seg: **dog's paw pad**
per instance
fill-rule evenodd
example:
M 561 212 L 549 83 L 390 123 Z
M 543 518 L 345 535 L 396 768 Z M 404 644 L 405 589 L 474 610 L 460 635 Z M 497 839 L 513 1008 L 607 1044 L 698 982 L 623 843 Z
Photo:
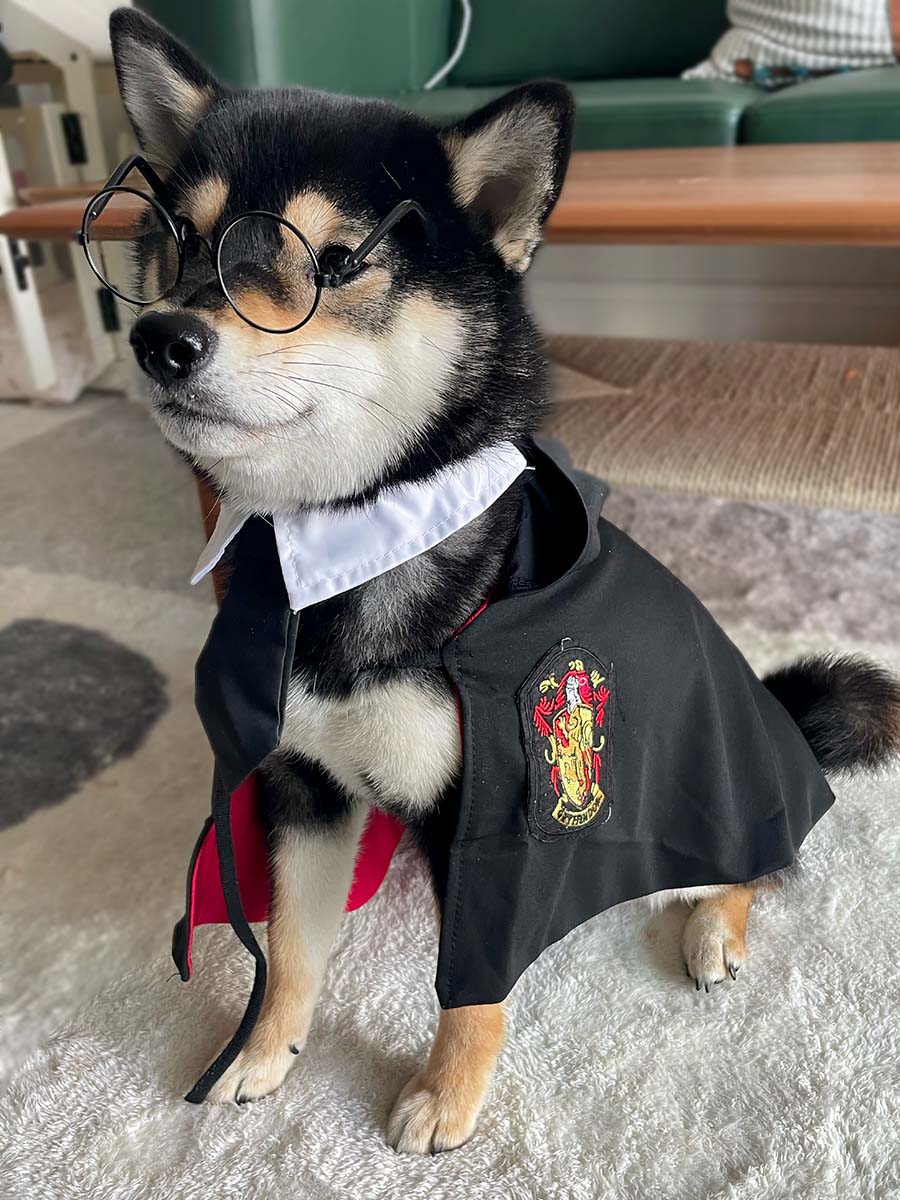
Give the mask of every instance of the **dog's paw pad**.
M 745 961 L 746 953 L 744 939 L 736 934 L 724 918 L 697 910 L 688 920 L 683 937 L 683 953 L 688 974 L 695 982 L 697 990 L 704 989 L 707 993 L 712 986 L 729 978 L 735 980 Z
M 280 1048 L 255 1048 L 251 1043 L 240 1052 L 235 1060 L 211 1089 L 208 1099 L 213 1103 L 235 1102 L 242 1104 L 257 1100 L 275 1091 L 283 1081 L 289 1069 L 296 1060 L 296 1051 L 291 1049 L 291 1044 L 286 1043 Z
M 396 1102 L 388 1122 L 388 1140 L 395 1150 L 405 1153 L 434 1154 L 459 1147 L 471 1137 L 477 1120 L 478 1108 L 463 1103 L 457 1095 L 446 1095 L 429 1088 L 421 1075 L 416 1075 L 406 1086 Z

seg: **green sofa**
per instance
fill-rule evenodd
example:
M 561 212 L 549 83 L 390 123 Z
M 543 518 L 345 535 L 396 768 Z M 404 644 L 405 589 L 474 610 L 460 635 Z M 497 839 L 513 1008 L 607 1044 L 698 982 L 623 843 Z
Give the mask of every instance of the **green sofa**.
M 447 60 L 456 41 L 459 17 L 458 0 L 182 0 L 138 0 L 139 6 L 155 16 L 196 51 L 226 81 L 241 85 L 302 84 L 355 94 L 383 96 L 440 120 L 456 119 L 519 81 L 551 76 L 569 81 L 577 101 L 575 147 L 584 150 L 770 143 L 900 139 L 900 69 L 888 68 L 834 75 L 769 94 L 745 83 L 679 79 L 681 71 L 703 59 L 726 26 L 725 0 L 472 0 L 474 16 L 465 53 L 449 77 L 430 93 L 421 86 Z

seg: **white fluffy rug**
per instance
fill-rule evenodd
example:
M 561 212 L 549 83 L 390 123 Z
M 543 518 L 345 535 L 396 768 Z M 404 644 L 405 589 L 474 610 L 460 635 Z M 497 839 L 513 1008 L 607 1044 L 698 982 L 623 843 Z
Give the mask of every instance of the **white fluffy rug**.
M 837 806 L 808 840 L 803 875 L 784 893 L 764 899 L 751 917 L 749 962 L 738 981 L 699 995 L 684 975 L 678 946 L 686 909 L 652 915 L 639 903 L 623 906 L 586 924 L 549 952 L 521 981 L 510 1004 L 510 1036 L 477 1134 L 465 1148 L 433 1158 L 398 1156 L 385 1145 L 383 1131 L 392 1100 L 427 1051 L 435 1020 L 433 927 L 425 880 L 411 855 L 402 851 L 376 901 L 345 921 L 309 1046 L 278 1095 L 245 1107 L 191 1107 L 179 1099 L 241 1013 L 249 982 L 249 962 L 225 929 L 202 932 L 194 982 L 185 988 L 162 956 L 112 983 L 29 1058 L 10 1083 L 2 1109 L 2 1195 L 16 1198 L 118 1200 L 226 1197 L 317 1200 L 334 1197 L 523 1198 L 821 1200 L 856 1196 L 884 1200 L 900 1193 L 900 772 L 841 785 Z M 741 640 L 760 668 L 808 649 L 811 638 L 763 638 L 755 631 Z
M 426 1054 L 435 1023 L 433 923 L 425 880 L 411 855 L 401 852 L 376 900 L 344 923 L 309 1046 L 278 1095 L 244 1108 L 190 1107 L 180 1098 L 240 1017 L 249 987 L 249 962 L 228 930 L 200 931 L 194 983 L 175 979 L 165 945 L 182 901 L 183 870 L 208 800 L 209 756 L 191 705 L 192 664 L 212 616 L 211 594 L 189 594 L 185 581 L 201 544 L 193 491 L 141 410 L 100 401 L 51 413 L 23 407 L 0 412 L 0 505 L 11 517 L 0 540 L 0 641 L 15 622 L 33 618 L 101 633 L 164 676 L 169 705 L 134 754 L 101 766 L 52 806 L 40 788 L 10 785 L 0 802 L 29 801 L 27 814 L 0 832 L 0 1200 L 433 1200 L 897 1200 L 900 1181 L 900 771 L 840 786 L 837 805 L 808 840 L 803 875 L 785 894 L 767 897 L 751 915 L 748 964 L 737 981 L 698 995 L 682 971 L 679 948 L 683 909 L 657 914 L 636 903 L 595 918 L 544 956 L 515 989 L 510 1005 L 510 1035 L 479 1129 L 467 1147 L 430 1160 L 397 1156 L 382 1134 L 395 1095 Z M 863 649 L 900 667 L 900 518 L 619 490 L 609 501 L 609 514 L 692 585 L 761 670 L 819 647 Z M 36 756 L 18 755 L 27 780 Z

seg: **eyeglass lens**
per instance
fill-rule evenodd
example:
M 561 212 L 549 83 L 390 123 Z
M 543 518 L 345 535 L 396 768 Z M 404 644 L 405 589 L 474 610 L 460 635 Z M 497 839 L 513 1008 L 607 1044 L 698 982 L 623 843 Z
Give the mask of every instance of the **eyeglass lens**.
M 307 243 L 291 226 L 274 216 L 251 212 L 238 218 L 225 231 L 218 248 L 217 258 L 222 287 L 230 303 L 245 320 L 269 332 L 287 332 L 305 321 L 314 310 L 318 297 L 316 261 Z
M 109 288 L 125 300 L 141 305 L 155 302 L 172 289 L 177 281 L 179 266 L 179 250 L 176 236 L 162 209 L 150 198 L 127 190 L 107 193 L 93 203 L 85 227 L 86 240 L 85 249 L 94 268 Z

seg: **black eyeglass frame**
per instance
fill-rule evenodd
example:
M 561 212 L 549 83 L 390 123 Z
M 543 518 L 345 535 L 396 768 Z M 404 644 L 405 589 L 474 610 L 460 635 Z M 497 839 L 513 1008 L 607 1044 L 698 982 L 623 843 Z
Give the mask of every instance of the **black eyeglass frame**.
M 189 219 L 180 217 L 177 224 L 166 207 L 168 189 L 153 167 L 140 155 L 132 155 L 118 165 L 104 185 L 87 203 L 77 237 L 91 270 L 101 283 L 118 298 L 131 305 L 145 306 L 159 301 L 172 293 L 180 284 L 188 255 L 200 244 L 205 247 L 226 300 L 239 317 L 252 327 L 267 333 L 292 333 L 307 324 L 317 312 L 323 288 L 340 287 L 362 269 L 369 254 L 397 224 L 413 213 L 421 220 L 428 240 L 433 240 L 432 222 L 419 203 L 409 198 L 399 202 L 349 255 L 338 271 L 324 272 L 313 247 L 305 235 L 283 216 L 263 209 L 249 210 L 238 215 L 223 230 L 214 246 L 198 232 Z M 244 314 L 230 294 L 224 281 L 221 262 L 222 246 L 231 230 L 246 218 L 265 217 L 285 227 L 300 240 L 309 254 L 314 270 L 315 296 L 310 310 L 302 320 L 289 328 L 273 329 L 257 323 Z M 113 197 L 119 194 L 132 194 L 149 203 L 173 237 L 178 255 L 177 273 L 173 283 L 152 300 L 136 300 L 111 285 L 91 255 L 90 227 Z M 141 174 L 150 187 L 152 194 L 121 183 L 135 169 Z

